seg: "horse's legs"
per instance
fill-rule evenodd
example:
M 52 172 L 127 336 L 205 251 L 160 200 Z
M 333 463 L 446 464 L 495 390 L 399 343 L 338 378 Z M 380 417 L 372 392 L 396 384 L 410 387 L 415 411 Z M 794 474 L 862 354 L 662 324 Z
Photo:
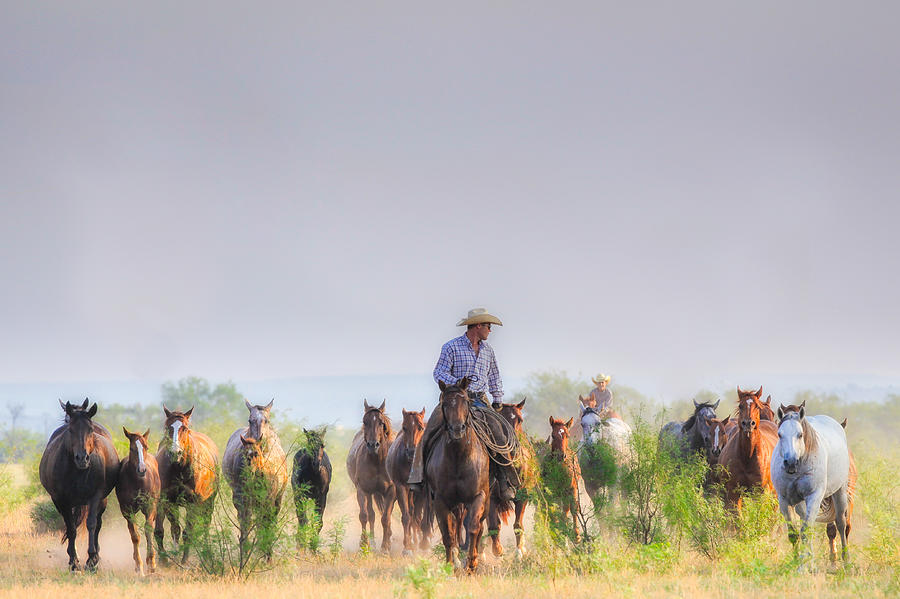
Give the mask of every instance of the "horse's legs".
M 468 505 L 465 520 L 465 528 L 468 534 L 468 556 L 466 570 L 470 573 L 474 573 L 477 568 L 479 556 L 478 551 L 481 538 L 484 528 L 484 521 L 485 509 L 489 504 L 489 499 L 485 496 L 491 491 L 487 490 L 478 494 L 472 502 Z
M 56 499 L 52 498 L 54 505 L 63 518 L 65 524 L 67 544 L 67 553 L 69 557 L 69 570 L 76 571 L 80 569 L 80 564 L 77 555 L 75 543 L 78 522 L 76 514 L 80 512 L 78 507 L 71 507 Z
M 491 538 L 492 550 L 495 556 L 503 556 L 503 549 L 500 540 L 500 535 L 501 521 L 498 504 L 497 502 L 492 501 L 489 506 L 487 518 L 488 526 L 488 533 Z
M 367 505 L 369 498 L 358 486 L 357 489 L 357 499 L 359 507 L 359 519 L 361 527 L 360 549 L 367 548 L 369 545 L 369 539 L 366 528 L 367 520 L 369 509 Z
M 99 554 L 99 533 L 102 526 L 102 515 L 104 511 L 107 503 L 106 498 L 101 498 L 95 497 L 88 506 L 88 514 L 86 523 L 88 532 L 88 558 L 85 565 L 90 571 L 95 571 L 100 561 Z
M 411 514 L 409 496 L 406 488 L 400 488 L 397 494 L 397 501 L 401 514 L 401 520 L 403 528 L 403 555 L 410 555 L 413 544 L 411 520 Z
M 420 525 L 421 533 L 419 544 L 420 550 L 427 550 L 429 546 L 434 517 L 432 505 L 432 501 L 423 493 L 414 494 L 414 500 L 420 504 L 422 516 Z
M 524 545 L 523 517 L 525 508 L 527 505 L 527 501 L 517 501 L 515 503 L 515 517 L 514 530 L 516 538 L 516 556 L 520 558 L 524 557 L 525 550 Z
M 383 537 L 381 547 L 382 551 L 389 553 L 391 548 L 391 539 L 392 535 L 391 524 L 391 518 L 396 497 L 396 489 L 392 484 L 385 493 L 379 496 L 381 500 L 381 507 L 382 515 L 381 520 L 383 531 Z
M 812 548 L 808 546 L 809 542 L 807 531 L 817 516 L 824 496 L 824 488 L 823 490 L 814 492 L 805 498 L 805 502 L 801 502 L 797 507 L 801 517 L 802 521 L 800 532 L 800 541 L 804 547 L 804 557 L 810 557 Z
M 167 556 L 164 549 L 164 523 L 169 511 L 169 503 L 165 497 L 161 497 L 157 504 L 156 513 L 156 517 L 154 525 L 154 536 L 160 557 L 163 564 L 167 563 Z
M 841 487 L 841 489 L 833 495 L 832 499 L 834 503 L 835 513 L 835 523 L 841 542 L 841 559 L 845 562 L 849 560 L 849 555 L 847 543 L 848 515 L 848 500 L 846 487 Z M 832 555 L 835 553 L 832 548 Z
M 143 563 L 141 559 L 139 548 L 140 541 L 140 537 L 134 520 L 136 516 L 136 512 L 126 516 L 126 521 L 131 540 L 133 547 L 133 558 L 135 565 L 135 572 L 139 573 L 141 577 L 144 576 Z
M 156 568 L 156 557 L 153 542 L 154 531 L 157 515 L 157 505 L 152 503 L 146 508 L 145 515 L 144 531 L 147 547 L 146 564 L 150 573 L 154 573 Z
M 829 561 L 833 564 L 836 560 L 836 545 L 835 541 L 837 534 L 837 528 L 834 522 L 827 522 L 826 531 L 829 549 Z
M 457 534 L 456 526 L 457 522 L 454 513 L 441 501 L 434 502 L 435 514 L 442 537 L 442 542 L 445 548 L 445 558 L 447 563 L 452 563 L 456 569 L 462 568 L 458 557 Z
M 788 538 L 791 543 L 795 553 L 797 550 L 797 543 L 799 539 L 798 534 L 795 528 L 792 520 L 793 518 L 793 513 L 791 508 L 786 499 L 778 496 L 779 509 L 784 518 L 785 519 L 788 533 Z

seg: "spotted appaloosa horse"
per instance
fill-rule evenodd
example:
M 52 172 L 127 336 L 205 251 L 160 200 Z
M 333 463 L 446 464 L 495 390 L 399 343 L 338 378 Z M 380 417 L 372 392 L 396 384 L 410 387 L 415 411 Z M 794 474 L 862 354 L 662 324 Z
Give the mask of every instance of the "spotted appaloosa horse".
M 386 467 L 396 489 L 397 501 L 400 510 L 404 533 L 404 554 L 410 554 L 418 542 L 419 548 L 423 550 L 428 549 L 432 523 L 430 503 L 425 492 L 414 492 L 409 488 L 408 479 L 417 445 L 421 443 L 425 427 L 425 407 L 420 411 L 412 411 L 402 410 L 403 422 L 400 430 L 389 449 L 386 461 Z
M 581 476 L 579 463 L 577 457 L 569 447 L 569 432 L 574 421 L 571 417 L 567 422 L 550 416 L 549 420 L 551 428 L 549 460 L 558 462 L 566 473 L 566 488 L 564 492 L 561 488 L 562 498 L 561 508 L 565 519 L 571 515 L 573 523 L 573 529 L 576 539 L 580 538 L 580 533 L 578 519 L 578 482 Z
M 778 439 L 777 428 L 774 422 L 760 419 L 762 387 L 757 391 L 743 391 L 738 386 L 738 429 L 728 440 L 719 457 L 725 488 L 725 505 L 732 509 L 741 510 L 743 493 L 758 488 L 774 492 L 770 471 L 770 463 L 773 450 Z
M 161 491 L 161 484 L 156 457 L 149 452 L 148 438 L 150 430 L 142 434 L 130 432 L 123 426 L 123 431 L 129 443 L 129 454 L 121 460 L 119 477 L 116 487 L 116 494 L 121 512 L 126 521 L 133 546 L 133 558 L 135 565 L 135 571 L 144 577 L 144 569 L 139 550 L 140 538 L 137 528 L 136 518 L 139 512 L 144 514 L 144 530 L 147 547 L 146 563 L 149 571 L 153 573 L 156 567 L 156 558 L 153 542 L 153 531 L 155 527 L 157 512 Z
M 394 438 L 391 422 L 385 411 L 385 401 L 378 407 L 372 407 L 364 399 L 364 412 L 361 430 L 357 432 L 351 444 L 346 463 L 348 474 L 356 489 L 361 528 L 360 547 L 368 547 L 370 537 L 374 540 L 375 504 L 380 511 L 383 534 L 381 546 L 382 551 L 389 552 L 391 547 L 391 518 L 396 496 L 396 489 L 387 471 L 386 464 L 387 453 Z M 369 532 L 365 531 L 368 523 Z
M 117 483 L 120 465 L 113 443 L 104 427 L 100 433 L 91 420 L 97 411 L 97 403 L 87 409 L 87 399 L 82 408 L 65 403 L 66 421 L 53 435 L 44 450 L 39 467 L 40 480 L 64 521 L 66 529 L 62 540 L 68 543 L 69 568 L 74 571 L 81 568 L 75 545 L 77 530 L 81 523 L 86 522 L 88 533 L 88 558 L 85 565 L 89 570 L 95 570 L 99 563 L 99 534 L 102 524 L 102 516 L 107 506 L 107 497 Z
M 508 516 L 514 510 L 515 515 L 514 528 L 516 540 L 516 556 L 520 558 L 524 556 L 525 550 L 524 546 L 523 521 L 524 511 L 528 503 L 527 494 L 527 489 L 520 489 L 511 505 L 501 498 L 496 485 L 491 488 L 491 500 L 488 512 L 488 529 L 492 544 L 492 550 L 495 555 L 501 556 L 503 552 L 500 536 L 501 520 L 503 524 L 508 523 Z M 531 445 L 527 440 L 523 431 L 523 409 L 527 399 L 523 400 L 517 404 L 503 403 L 499 410 L 500 415 L 508 421 L 519 439 L 519 451 L 516 461 L 518 476 L 523 485 L 527 485 L 528 481 L 524 473 L 524 465 L 533 458 L 533 450 Z
M 205 529 L 209 527 L 218 487 L 218 451 L 216 445 L 207 435 L 191 429 L 190 424 L 193 407 L 186 412 L 172 411 L 163 405 L 165 416 L 165 433 L 159 444 L 156 456 L 159 467 L 161 486 L 160 514 L 157 518 L 154 535 L 162 563 L 166 563 L 168 556 L 164 547 L 164 520 L 168 518 L 172 539 L 176 546 L 180 543 L 182 552 L 181 562 L 186 563 L 194 536 L 194 529 L 196 525 Z M 179 512 L 182 506 L 185 510 L 185 524 L 183 538 Z
M 848 560 L 847 543 L 851 527 L 853 497 L 855 493 L 857 473 L 844 431 L 846 420 L 841 425 L 828 415 L 805 416 L 805 402 L 799 406 L 779 407 L 778 442 L 774 448 L 771 465 L 771 477 L 778 496 L 780 510 L 787 521 L 789 538 L 796 552 L 799 544 L 808 544 L 806 532 L 811 522 L 826 522 L 831 562 L 836 561 L 835 537 L 840 535 L 842 560 Z M 801 522 L 799 532 L 793 525 L 793 511 L 799 515 Z

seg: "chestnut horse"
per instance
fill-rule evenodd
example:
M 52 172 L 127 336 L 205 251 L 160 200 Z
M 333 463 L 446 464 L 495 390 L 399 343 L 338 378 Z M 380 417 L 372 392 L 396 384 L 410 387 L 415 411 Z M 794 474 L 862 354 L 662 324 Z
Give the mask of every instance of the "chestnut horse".
M 360 548 L 369 548 L 369 538 L 374 540 L 375 504 L 380 511 L 383 534 L 381 547 L 382 551 L 389 552 L 391 547 L 391 517 L 396 496 L 396 489 L 387 471 L 386 464 L 387 453 L 394 438 L 390 419 L 385 413 L 385 401 L 378 408 L 372 407 L 364 399 L 364 411 L 362 427 L 355 435 L 350 448 L 346 462 L 348 474 L 356 489 L 361 529 Z M 369 528 L 368 535 L 366 531 L 367 523 Z
M 407 483 L 417 445 L 421 442 L 425 427 L 425 408 L 419 412 L 402 409 L 403 419 L 401 430 L 391 445 L 387 454 L 386 467 L 396 490 L 397 502 L 401 512 L 401 519 L 404 530 L 404 555 L 410 554 L 414 548 L 418 537 L 419 549 L 428 550 L 431 533 L 431 516 L 426 493 L 413 493 Z
M 526 489 L 520 489 L 511 505 L 500 498 L 498 489 L 495 484 L 491 489 L 491 499 L 488 514 L 488 533 L 491 538 L 493 554 L 497 556 L 503 555 L 503 549 L 500 540 L 500 534 L 501 522 L 507 524 L 509 515 L 514 508 L 515 513 L 514 530 L 516 541 L 516 557 L 521 558 L 525 555 L 523 528 L 523 516 L 528 503 Z M 524 418 L 522 412 L 526 398 L 517 404 L 503 403 L 499 410 L 500 415 L 508 421 L 519 439 L 519 452 L 516 459 L 519 480 L 526 486 L 525 466 L 533 457 L 533 449 L 524 434 L 523 427 Z
M 80 569 L 75 544 L 78 525 L 86 521 L 88 536 L 88 559 L 85 565 L 89 570 L 95 570 L 100 561 L 98 540 L 108 496 L 116 484 L 119 472 L 119 460 L 111 439 L 98 431 L 91 419 L 97 413 L 97 405 L 77 407 L 67 402 L 65 406 L 66 422 L 60 430 L 56 431 L 44 450 L 39 467 L 40 482 L 49 494 L 57 510 L 64 520 L 66 529 L 62 541 L 68 543 L 69 568 L 74 571 Z
M 719 469 L 719 460 L 722 452 L 729 438 L 736 428 L 737 425 L 732 420 L 730 415 L 724 419 L 711 418 L 707 421 L 711 431 L 707 444 L 704 448 L 709 469 L 706 476 L 704 484 L 704 488 L 708 490 L 714 485 L 720 482 Z
M 579 493 L 578 488 L 578 482 L 581 477 L 579 463 L 576 455 L 568 446 L 570 436 L 569 432 L 574 421 L 574 417 L 565 422 L 550 416 L 549 420 L 551 428 L 549 459 L 560 463 L 567 474 L 566 479 L 566 488 L 558 490 L 562 493 L 562 503 L 561 507 L 564 518 L 572 517 L 574 534 L 577 541 L 580 537 L 578 518 Z
M 757 488 L 774 492 L 770 471 L 770 463 L 773 450 L 778 440 L 777 427 L 773 422 L 760 419 L 762 387 L 757 391 L 743 391 L 738 386 L 738 428 L 728 440 L 719 457 L 725 486 L 725 503 L 728 508 L 740 510 L 742 503 L 741 497 L 743 493 Z
M 232 499 L 237 512 L 239 524 L 239 542 L 242 564 L 247 557 L 246 542 L 250 531 L 256 521 L 256 527 L 263 531 L 274 532 L 283 494 L 288 482 L 287 459 L 277 434 L 270 422 L 270 414 L 274 399 L 264 406 L 251 404 L 245 399 L 245 404 L 249 412 L 248 426 L 236 430 L 228 440 L 223 458 L 223 471 L 233 492 Z M 271 535 L 264 535 L 260 548 L 268 560 L 272 558 Z
M 479 546 L 484 527 L 483 520 L 489 508 L 490 500 L 489 465 L 490 457 L 486 448 L 471 424 L 470 406 L 472 402 L 466 392 L 470 380 L 465 377 L 453 386 L 438 382 L 441 393 L 438 407 L 442 412 L 444 423 L 443 432 L 432 439 L 434 445 L 428 449 L 425 464 L 425 475 L 427 486 L 433 493 L 434 512 L 441 531 L 446 561 L 458 568 L 462 567 L 458 557 L 460 529 L 465 528 L 468 552 L 466 569 L 470 574 L 476 570 L 479 558 Z
M 168 558 L 164 548 L 164 520 L 168 519 L 174 545 L 182 544 L 182 563 L 186 562 L 194 535 L 195 525 L 205 529 L 209 527 L 218 487 L 218 451 L 214 442 L 206 435 L 190 428 L 190 419 L 194 407 L 185 412 L 171 411 L 164 404 L 165 422 L 165 432 L 158 446 L 156 457 L 158 463 L 161 483 L 160 514 L 157 518 L 154 534 L 162 563 L 166 563 Z M 185 507 L 185 523 L 183 538 L 179 512 L 181 507 Z
M 129 454 L 121 460 L 119 477 L 116 487 L 116 494 L 121 512 L 126 521 L 133 546 L 133 558 L 135 565 L 135 571 L 144 577 L 144 570 L 139 548 L 140 540 L 136 522 L 137 512 L 144 514 L 144 530 L 147 547 L 146 565 L 151 573 L 155 572 L 156 558 L 153 543 L 153 536 L 161 490 L 161 483 L 156 459 L 148 450 L 149 429 L 143 434 L 130 432 L 123 426 L 123 431 L 129 443 Z

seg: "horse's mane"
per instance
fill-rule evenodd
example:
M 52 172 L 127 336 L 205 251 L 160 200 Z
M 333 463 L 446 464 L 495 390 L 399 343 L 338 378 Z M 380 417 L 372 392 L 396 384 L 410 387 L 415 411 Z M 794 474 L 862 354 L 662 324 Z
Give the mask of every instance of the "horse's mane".
M 809 456 L 814 452 L 818 450 L 818 436 L 814 429 L 810 426 L 805 418 L 801 418 L 800 423 L 803 431 L 805 450 L 805 455 Z

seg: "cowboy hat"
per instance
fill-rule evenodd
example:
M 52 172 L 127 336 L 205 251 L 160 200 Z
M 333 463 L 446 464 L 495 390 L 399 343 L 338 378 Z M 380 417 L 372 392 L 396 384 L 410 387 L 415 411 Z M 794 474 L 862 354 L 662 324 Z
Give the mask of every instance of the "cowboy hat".
M 602 373 L 601 373 L 596 376 L 596 378 L 592 378 L 592 382 L 595 384 L 599 384 L 603 382 L 609 383 L 611 377 Z
M 469 311 L 467 317 L 459 321 L 456 326 L 462 326 L 475 324 L 488 323 L 494 324 L 502 326 L 502 322 L 497 317 L 492 315 L 484 308 L 474 308 Z

